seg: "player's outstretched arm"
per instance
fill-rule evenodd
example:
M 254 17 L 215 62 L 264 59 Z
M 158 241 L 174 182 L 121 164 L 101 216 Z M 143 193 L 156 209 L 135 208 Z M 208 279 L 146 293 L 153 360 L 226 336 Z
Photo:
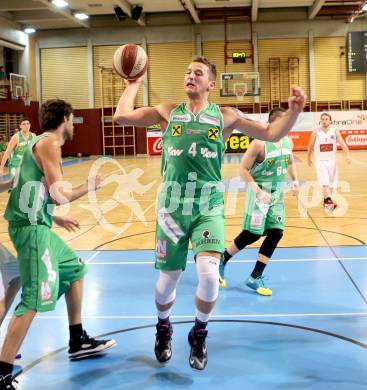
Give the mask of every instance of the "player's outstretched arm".
M 18 135 L 16 132 L 11 138 L 2 158 L 0 166 L 0 175 L 3 175 L 4 173 L 4 169 L 5 165 L 11 154 L 14 150 L 17 147 L 19 138 L 18 139 Z
M 37 160 L 40 164 L 45 177 L 48 188 L 49 188 L 50 194 L 56 205 L 66 204 L 75 200 L 83 196 L 89 192 L 97 190 L 100 187 L 101 179 L 98 175 L 96 177 L 90 178 L 83 184 L 74 188 L 68 183 L 62 180 L 63 178 L 60 164 L 61 162 L 61 149 L 57 140 L 52 135 L 42 140 L 37 143 L 35 152 Z
M 303 110 L 305 103 L 305 95 L 302 89 L 298 87 L 293 87 L 288 102 L 289 108 L 283 116 L 270 124 L 265 124 L 255 121 L 250 120 L 229 107 L 223 107 L 222 110 L 224 121 L 224 127 L 226 130 L 224 137 L 228 136 L 227 131 L 236 130 L 242 131 L 251 137 L 266 141 L 276 142 L 288 134 L 297 120 L 298 116 Z
M 174 107 L 170 108 L 171 105 L 164 104 L 154 107 L 143 107 L 134 109 L 134 102 L 141 83 L 141 78 L 134 80 L 125 80 L 125 84 L 126 86 L 121 96 L 117 105 L 113 120 L 120 125 L 127 125 L 146 127 L 158 123 L 160 124 L 165 121 L 168 122 L 170 110 Z
M 351 162 L 350 152 L 348 147 L 343 138 L 341 135 L 339 130 L 337 130 L 336 133 L 337 142 L 338 142 L 342 149 L 346 157 L 346 160 L 348 164 Z

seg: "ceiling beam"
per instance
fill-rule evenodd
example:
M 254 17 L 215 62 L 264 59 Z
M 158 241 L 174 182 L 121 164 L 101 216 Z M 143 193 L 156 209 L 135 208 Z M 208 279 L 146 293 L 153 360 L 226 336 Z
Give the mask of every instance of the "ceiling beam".
M 118 5 L 122 10 L 122 11 L 130 17 L 131 17 L 132 6 L 131 5 L 127 0 L 115 0 L 116 5 Z M 145 14 L 142 14 L 138 20 L 135 22 L 141 26 L 145 26 L 146 24 L 146 19 Z
M 252 20 L 253 22 L 257 21 L 258 16 L 259 0 L 252 0 L 252 7 L 251 14 Z
M 183 3 L 184 7 L 188 10 L 192 18 L 196 24 L 200 24 L 201 22 L 201 21 L 197 12 L 194 4 L 192 0 L 184 0 L 180 2 Z
M 22 11 L 40 9 L 47 9 L 48 7 L 44 5 L 38 3 L 34 1 L 26 0 L 12 0 L 11 2 L 1 1 L 0 2 L 0 11 Z
M 90 28 L 90 21 L 88 20 L 80 20 L 74 17 L 69 8 L 61 8 L 57 7 L 51 3 L 47 0 L 38 0 L 39 3 L 45 4 L 48 8 L 54 12 L 61 14 L 68 19 L 69 19 L 78 24 L 86 28 Z
M 314 2 L 312 6 L 309 9 L 308 15 L 309 19 L 314 19 L 316 15 L 317 15 L 320 10 L 325 3 L 325 0 L 314 0 Z
M 19 23 L 31 23 L 35 21 L 44 20 L 65 20 L 65 17 L 62 15 L 54 13 L 47 9 L 46 10 L 30 11 L 21 11 L 13 12 L 13 20 Z

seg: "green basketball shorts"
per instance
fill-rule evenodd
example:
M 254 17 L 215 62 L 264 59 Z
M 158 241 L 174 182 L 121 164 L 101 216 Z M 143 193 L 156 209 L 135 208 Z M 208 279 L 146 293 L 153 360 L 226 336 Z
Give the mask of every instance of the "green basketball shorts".
M 9 234 L 17 252 L 22 288 L 21 301 L 15 309 L 15 316 L 21 316 L 29 310 L 34 310 L 38 312 L 45 312 L 54 310 L 57 300 L 67 291 L 72 283 L 82 278 L 87 271 L 87 268 L 73 251 L 48 227 L 44 225 L 33 225 L 17 227 L 9 223 Z

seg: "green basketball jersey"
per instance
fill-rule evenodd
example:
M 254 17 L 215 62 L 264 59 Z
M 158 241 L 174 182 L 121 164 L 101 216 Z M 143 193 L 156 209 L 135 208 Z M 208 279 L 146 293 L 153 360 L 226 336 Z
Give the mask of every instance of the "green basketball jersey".
M 260 163 L 256 163 L 251 170 L 251 174 L 255 182 L 259 184 L 267 183 L 271 183 L 273 184 L 272 188 L 276 188 L 279 184 L 284 181 L 284 178 L 287 172 L 292 153 L 292 149 L 290 141 L 288 137 L 284 137 L 278 145 L 272 142 L 265 142 L 265 159 Z
M 199 199 L 202 193 L 209 193 L 211 204 L 223 198 L 222 193 L 217 187 L 221 182 L 221 166 L 223 154 L 225 150 L 222 133 L 223 129 L 223 118 L 219 106 L 209 103 L 202 111 L 195 115 L 187 109 L 186 103 L 182 103 L 171 112 L 170 119 L 162 140 L 162 150 L 161 172 L 166 186 L 171 186 L 171 196 L 188 199 L 192 198 Z
M 24 152 L 27 145 L 32 141 L 33 137 L 32 133 L 30 132 L 27 140 L 25 140 L 21 131 L 19 131 L 18 134 L 18 143 L 12 154 L 10 162 L 11 167 L 19 167 L 20 163 L 21 163 Z
M 52 214 L 55 206 L 49 194 L 44 175 L 33 154 L 33 146 L 42 139 L 50 135 L 50 133 L 44 133 L 34 138 L 24 152 L 22 163 L 14 179 L 14 185 L 9 198 L 4 217 L 8 221 L 15 226 L 24 226 L 32 224 L 52 226 Z

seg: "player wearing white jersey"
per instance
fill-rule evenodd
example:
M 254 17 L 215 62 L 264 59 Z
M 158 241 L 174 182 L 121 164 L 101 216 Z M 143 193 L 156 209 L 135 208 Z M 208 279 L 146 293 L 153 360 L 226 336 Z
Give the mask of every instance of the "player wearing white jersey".
M 331 115 L 327 113 L 322 113 L 320 120 L 320 127 L 313 131 L 308 148 L 308 163 L 310 167 L 312 164 L 312 160 L 311 155 L 313 150 L 315 161 L 316 171 L 319 185 L 323 187 L 324 208 L 332 211 L 338 206 L 331 198 L 333 190 L 337 187 L 338 177 L 338 171 L 336 159 L 337 143 L 341 146 L 346 156 L 346 160 L 348 164 L 351 162 L 349 150 L 339 131 L 332 125 L 332 119 Z

